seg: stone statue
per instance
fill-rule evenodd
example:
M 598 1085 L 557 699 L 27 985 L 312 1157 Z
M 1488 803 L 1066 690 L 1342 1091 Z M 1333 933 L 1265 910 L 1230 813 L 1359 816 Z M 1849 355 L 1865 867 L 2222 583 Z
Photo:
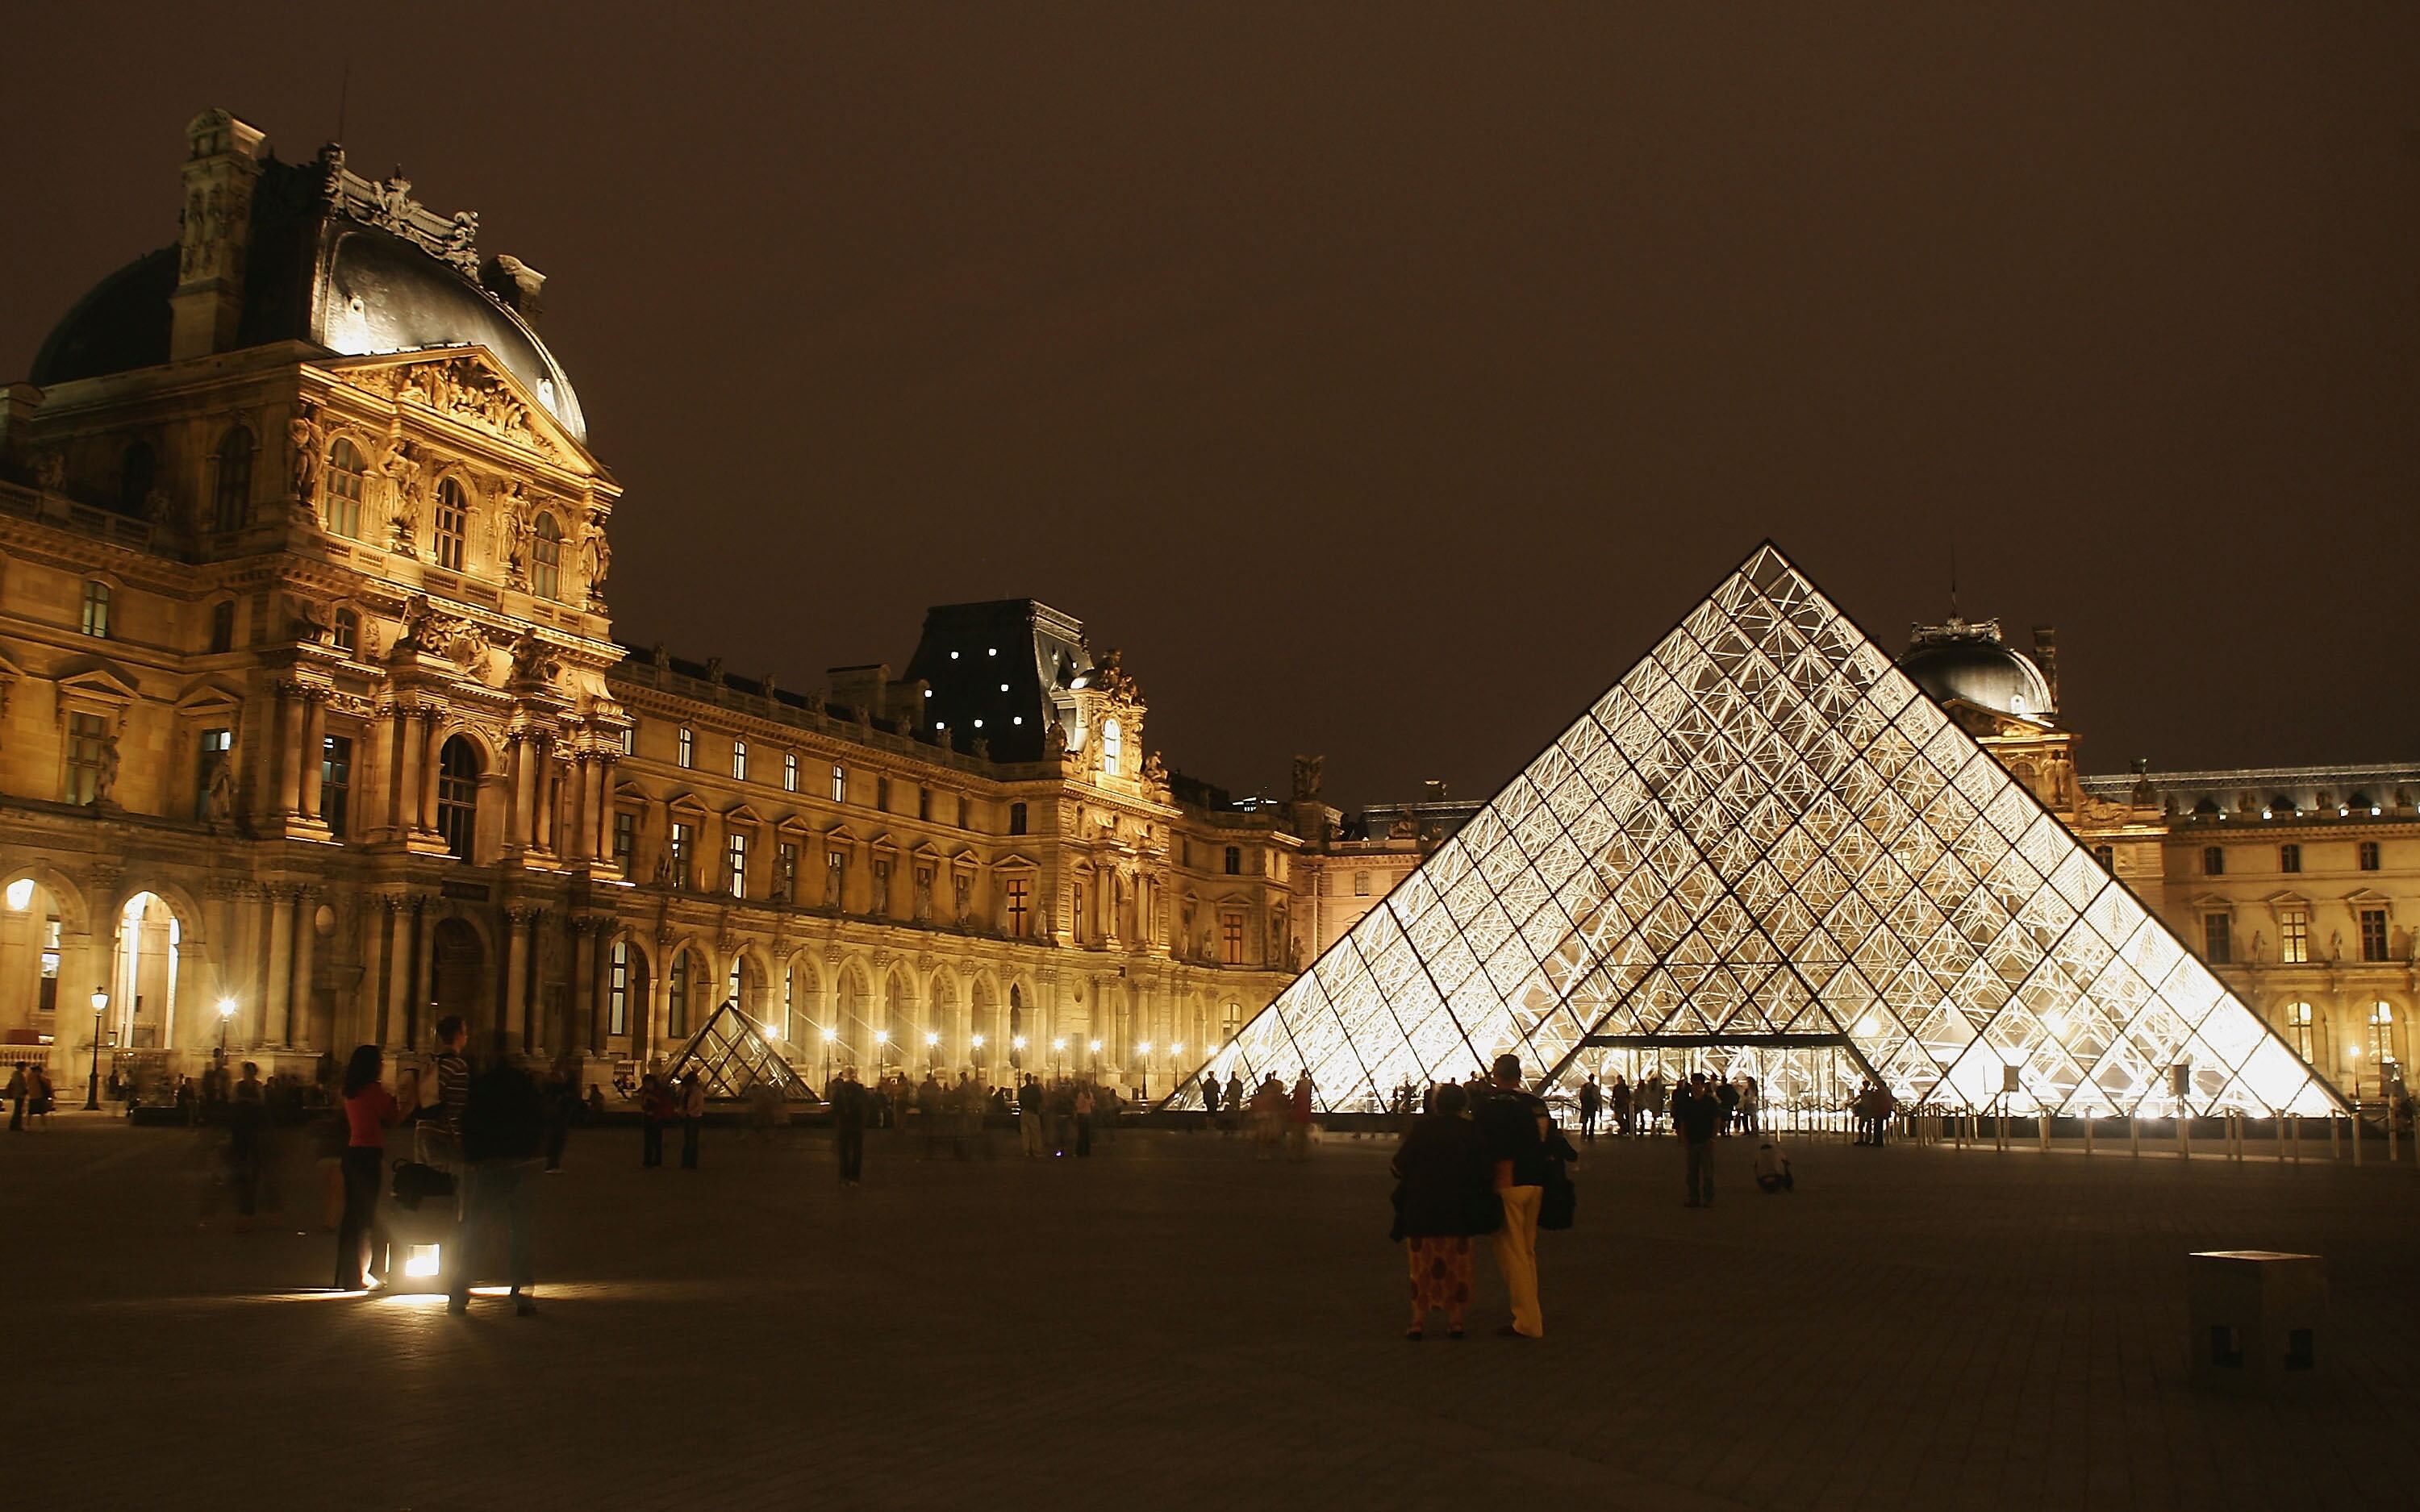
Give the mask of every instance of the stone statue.
M 2343 956 L 2340 931 L 2332 931 L 2330 937 L 2330 960 L 2341 963 Z
M 554 649 L 534 630 L 525 632 L 514 640 L 510 648 L 510 680 L 519 683 L 550 683 L 559 674 L 560 667 Z
M 37 482 L 42 491 L 54 494 L 64 491 L 66 470 L 65 456 L 60 451 L 51 450 L 43 453 L 38 457 L 35 470 Z
M 796 883 L 795 861 L 787 856 L 777 860 L 772 901 L 786 905 L 793 901 Z
M 533 507 L 520 480 L 508 480 L 499 484 L 494 491 L 498 554 L 504 563 L 507 586 L 526 589 L 529 543 L 534 532 Z
M 155 485 L 147 493 L 143 502 L 144 519 L 156 522 L 163 522 L 168 519 L 173 506 L 170 494 L 164 487 Z
M 120 756 L 117 733 L 114 730 L 102 736 L 94 790 L 93 807 L 107 808 L 113 806 L 115 786 L 119 775 Z
M 399 440 L 393 442 L 381 462 L 380 472 L 393 486 L 394 493 L 390 525 L 390 548 L 402 555 L 415 556 L 423 496 L 420 476 L 423 467 L 411 442 Z
M 290 596 L 289 636 L 292 640 L 318 644 L 325 640 L 329 624 L 324 607 L 310 598 L 299 594 Z
M 1165 788 L 1168 784 L 1168 768 L 1159 752 L 1154 750 L 1147 755 L 1143 764 L 1143 778 L 1146 785 L 1155 788 Z
M 317 406 L 305 404 L 299 408 L 287 424 L 290 456 L 292 490 L 298 502 L 307 507 L 315 506 L 325 447 L 325 429 L 317 419 Z
M 933 915 L 933 876 L 930 869 L 920 869 L 916 872 L 913 900 L 913 917 L 917 922 L 930 922 Z
M 842 858 L 835 856 L 827 861 L 824 900 L 825 907 L 836 910 L 842 906 L 845 872 L 845 862 Z
M 971 875 L 964 873 L 954 876 L 954 921 L 962 924 L 969 920 L 970 914 Z
M 656 886 L 663 887 L 672 887 L 674 880 L 674 858 L 673 848 L 668 842 L 659 849 L 654 872 L 653 880 Z
M 2256 930 L 2250 950 L 2249 959 L 2256 964 L 2261 962 L 2265 955 L 2265 937 L 2262 932 Z
M 587 598 L 590 609 L 601 609 L 603 606 L 603 591 L 610 572 L 611 557 L 610 547 L 602 524 L 603 511 L 592 509 L 587 515 L 580 543 L 581 561 L 587 582 Z
M 208 821 L 213 827 L 229 825 L 234 821 L 237 797 L 237 786 L 232 757 L 224 754 L 213 767 L 206 795 L 206 812 Z
M 877 858 L 873 864 L 871 874 L 871 894 L 867 912 L 869 918 L 879 919 L 887 918 L 889 904 L 890 863 Z
M 1054 718 L 1049 723 L 1046 732 L 1045 746 L 1046 760 L 1063 761 L 1068 749 L 1067 736 L 1063 724 Z
M 1314 800 L 1320 795 L 1324 756 L 1296 754 L 1293 759 L 1292 784 L 1292 797 L 1297 801 Z

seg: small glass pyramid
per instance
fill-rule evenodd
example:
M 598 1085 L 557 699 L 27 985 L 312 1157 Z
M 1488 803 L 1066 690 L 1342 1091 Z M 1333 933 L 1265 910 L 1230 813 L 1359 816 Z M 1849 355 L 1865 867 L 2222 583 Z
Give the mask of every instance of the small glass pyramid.
M 1907 1099 L 2102 1115 L 2331 1110 L 2341 1100 L 2051 815 L 1769 543 L 1761 548 L 1561 736 L 1243 1030 L 1205 1069 L 1218 1076 L 1310 1073 L 1327 1110 L 1375 1109 L 1403 1083 L 1460 1078 L 1509 1050 L 1542 1091 L 1592 1072 L 1605 1046 L 1820 1046 Z
M 693 1072 L 702 1074 L 710 1100 L 743 1100 L 757 1088 L 768 1088 L 785 1100 L 813 1100 L 815 1094 L 771 1045 L 759 1026 L 738 1009 L 735 1001 L 726 1000 L 686 1042 L 671 1062 L 668 1074 L 674 1080 L 684 1080 Z

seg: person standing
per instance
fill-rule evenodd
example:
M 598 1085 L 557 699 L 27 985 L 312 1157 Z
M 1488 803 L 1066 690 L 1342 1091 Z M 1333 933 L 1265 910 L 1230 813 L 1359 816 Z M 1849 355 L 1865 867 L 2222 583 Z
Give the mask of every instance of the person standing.
M 1667 1088 L 1659 1068 L 1651 1072 L 1641 1084 L 1639 1097 L 1639 1112 L 1643 1134 L 1655 1134 L 1666 1109 Z
M 570 1122 L 580 1107 L 577 1062 L 567 1056 L 555 1063 L 541 1089 L 544 1122 L 543 1160 L 546 1173 L 560 1174 Z
M 700 1139 L 706 1105 L 705 1082 L 702 1068 L 693 1067 L 683 1086 L 680 1105 L 683 1137 L 680 1167 L 685 1170 L 698 1169 Z
M 1619 1135 L 1629 1136 L 1634 1131 L 1634 1091 L 1623 1075 L 1618 1073 L 1609 1092 L 1615 1126 Z
M 1043 1123 L 1046 1116 L 1044 1092 L 1034 1073 L 1027 1072 L 1017 1089 L 1016 1103 L 1021 1151 L 1027 1159 L 1040 1158 L 1044 1149 Z
M 349 1138 L 342 1161 L 345 1198 L 335 1257 L 334 1289 L 344 1291 L 367 1290 L 370 1241 L 385 1152 L 385 1130 L 398 1124 L 417 1109 L 420 1099 L 418 1078 L 406 1078 L 403 1099 L 390 1093 L 381 1081 L 382 1057 L 377 1045 L 362 1044 L 352 1052 L 340 1086 Z
M 1232 1072 L 1224 1087 L 1222 1101 L 1226 1113 L 1226 1121 L 1223 1132 L 1229 1137 L 1233 1137 L 1241 1125 L 1244 1104 L 1244 1089 L 1239 1072 Z
M 1440 1090 L 1430 1112 L 1419 1115 L 1397 1150 L 1390 1167 L 1400 1180 L 1397 1226 L 1405 1245 L 1411 1288 L 1412 1321 L 1405 1337 L 1418 1342 L 1423 1335 L 1430 1312 L 1444 1311 L 1450 1338 L 1461 1338 L 1472 1283 L 1471 1238 L 1501 1221 L 1501 1206 L 1493 1190 L 1492 1174 L 1480 1131 L 1467 1116 L 1467 1098 L 1458 1086 Z
M 1761 1108 L 1761 1089 L 1757 1080 L 1752 1074 L 1743 1073 L 1739 1078 L 1740 1089 L 1739 1112 L 1741 1132 L 1753 1134 L 1761 1133 L 1760 1118 Z
M 1078 1083 L 1074 1095 L 1075 1153 L 1078 1158 L 1089 1158 L 1091 1154 L 1095 1102 L 1093 1087 L 1088 1083 Z
M 461 1220 L 447 1311 L 458 1316 L 467 1313 L 473 1262 L 494 1227 L 501 1223 L 507 1230 L 507 1278 L 517 1316 L 535 1316 L 534 1230 L 535 1190 L 545 1135 L 546 1114 L 541 1091 L 528 1071 L 501 1058 L 477 1075 L 467 1091 L 461 1149 L 465 1165 Z
M 1578 1098 L 1581 1127 L 1584 1142 L 1593 1142 L 1603 1101 L 1603 1092 L 1596 1075 L 1590 1074 L 1582 1085 Z
M 659 1074 L 650 1072 L 643 1077 L 640 1100 L 643 1123 L 643 1168 L 661 1167 L 663 1159 L 664 1130 L 675 1115 L 676 1109 L 671 1093 Z
M 1683 1205 L 1690 1208 L 1710 1207 L 1714 1203 L 1712 1172 L 1714 1143 L 1726 1117 L 1724 1105 L 1699 1072 L 1679 1089 L 1673 1104 L 1673 1120 L 1683 1146 L 1687 1200 Z
M 861 1183 L 867 1109 L 867 1095 L 859 1080 L 855 1066 L 845 1068 L 839 1080 L 831 1088 L 836 1149 L 841 1186 L 852 1189 Z
M 466 1021 L 458 1014 L 443 1015 L 436 1025 L 437 1052 L 434 1060 L 437 1092 L 434 1120 L 443 1134 L 447 1163 L 458 1165 L 460 1119 L 467 1102 L 471 1072 L 465 1051 L 469 1038 Z
M 1536 1240 L 1539 1211 L 1547 1174 L 1548 1111 L 1544 1102 L 1522 1088 L 1518 1056 L 1508 1054 L 1497 1057 L 1478 1119 L 1496 1190 L 1503 1204 L 1503 1223 L 1494 1233 L 1495 1257 L 1507 1290 L 1513 1321 L 1497 1330 L 1500 1335 L 1535 1339 L 1544 1337 L 1536 1265 Z
M 1200 1077 L 1200 1090 L 1208 1122 L 1215 1127 L 1219 1108 L 1219 1084 L 1215 1076 L 1206 1072 Z
M 24 1133 L 25 1111 L 29 1094 L 29 1079 L 26 1067 L 22 1063 L 13 1065 L 6 1094 L 10 1105 L 9 1133 Z
M 1295 1163 L 1307 1160 L 1313 1112 L 1314 1086 L 1306 1069 L 1298 1072 L 1298 1078 L 1287 1097 L 1285 1108 L 1286 1126 L 1285 1136 L 1287 1158 Z

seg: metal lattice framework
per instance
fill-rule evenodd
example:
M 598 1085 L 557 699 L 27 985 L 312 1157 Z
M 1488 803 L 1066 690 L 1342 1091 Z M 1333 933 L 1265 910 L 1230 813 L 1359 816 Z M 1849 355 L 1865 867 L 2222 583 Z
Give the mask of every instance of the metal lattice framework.
M 1510 1050 L 1546 1085 L 1576 1079 L 1587 1044 L 1833 1043 L 1902 1096 L 1981 1104 L 2002 1095 L 2014 1067 L 2023 1103 L 2062 1112 L 2326 1111 L 2339 1098 L 2011 777 L 1774 548 L 1766 544 L 1471 820 L 1247 1026 L 1205 1069 L 1219 1076 L 1311 1073 L 1328 1110 L 1374 1107 L 1401 1082 L 1457 1077 Z M 2188 1096 L 2172 1095 L 2172 1068 L 2187 1067 Z
M 741 1100 L 758 1087 L 769 1088 L 786 1100 L 813 1100 L 814 1092 L 767 1040 L 759 1026 L 737 1008 L 736 1001 L 725 1001 L 685 1043 L 673 1060 L 668 1074 L 678 1081 L 694 1072 L 703 1074 L 710 1099 Z

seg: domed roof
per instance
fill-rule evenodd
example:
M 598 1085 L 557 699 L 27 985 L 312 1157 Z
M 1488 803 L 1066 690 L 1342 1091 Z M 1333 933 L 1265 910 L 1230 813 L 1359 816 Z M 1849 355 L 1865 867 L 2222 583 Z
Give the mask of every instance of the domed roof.
M 1954 626 L 1929 633 L 1919 630 L 1916 641 L 1899 660 L 1900 668 L 1925 692 L 1945 704 L 1954 699 L 2004 714 L 2045 723 L 2055 712 L 2048 681 L 2034 660 L 2000 640 L 1996 625 L 1982 626 Z
M 315 163 L 297 165 L 266 161 L 254 204 L 242 302 L 233 345 L 239 348 L 297 339 L 346 357 L 471 346 L 484 347 L 532 393 L 554 419 L 585 442 L 584 414 L 566 374 L 518 309 L 473 276 L 480 267 L 468 235 L 475 217 L 442 219 L 345 169 L 341 152 L 330 147 Z M 39 387 L 163 364 L 169 360 L 178 251 L 173 245 L 147 255 L 103 279 L 54 328 L 36 357 L 29 379 Z M 508 275 L 497 286 L 515 293 Z

